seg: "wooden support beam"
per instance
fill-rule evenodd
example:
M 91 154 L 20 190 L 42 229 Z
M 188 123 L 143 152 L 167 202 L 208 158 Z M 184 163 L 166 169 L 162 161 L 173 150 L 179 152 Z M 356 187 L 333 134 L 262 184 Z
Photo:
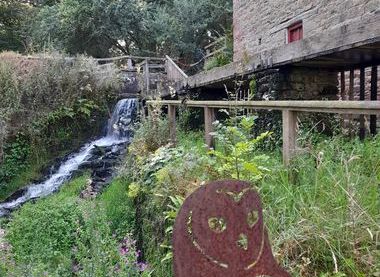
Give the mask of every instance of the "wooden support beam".
M 172 105 L 169 105 L 168 108 L 169 127 L 170 135 L 170 141 L 173 146 L 175 146 L 177 141 L 176 140 L 176 106 Z
M 213 108 L 208 107 L 204 107 L 204 113 L 205 133 L 205 141 L 208 148 L 213 148 L 214 146 L 214 140 L 211 134 L 214 130 L 213 123 L 214 122 L 216 118 L 215 113 L 215 109 Z
M 283 110 L 282 112 L 283 126 L 283 159 L 284 163 L 287 167 L 290 163 L 295 154 L 296 150 L 296 146 L 297 128 L 297 112 L 289 110 Z
M 341 88 L 341 100 L 345 100 L 345 92 L 346 88 L 345 83 L 346 79 L 345 81 L 345 71 L 341 71 L 340 78 L 341 78 L 340 82 Z
M 377 66 L 373 66 L 371 72 L 371 101 L 377 101 L 377 92 L 378 88 L 377 84 L 378 80 L 378 71 Z M 377 116 L 375 115 L 371 115 L 370 118 L 370 131 L 372 135 L 376 135 L 377 131 Z
M 145 60 L 144 69 L 145 82 L 146 88 L 146 95 L 149 95 L 150 87 L 150 79 L 149 64 L 149 60 L 147 59 Z
M 286 101 L 283 100 L 279 101 L 224 101 L 196 101 L 190 100 L 185 102 L 187 107 L 197 107 L 202 108 L 207 107 L 221 109 L 236 108 L 234 107 L 247 108 L 258 110 L 291 110 L 301 112 L 335 113 L 342 114 L 376 114 L 380 115 L 380 101 L 325 101 L 327 100 L 311 101 L 294 100 Z M 162 100 L 158 102 L 162 105 L 172 105 L 179 106 L 183 105 L 182 100 Z M 157 101 L 148 100 L 146 104 L 151 105 L 157 103 Z
M 365 99 L 365 68 L 363 67 L 361 68 L 360 69 L 360 101 L 364 101 Z M 360 123 L 359 138 L 362 140 L 364 140 L 365 136 L 365 118 L 363 114 L 361 115 L 360 116 Z
M 348 99 L 349 101 L 353 101 L 354 99 L 354 69 L 352 69 L 350 70 L 349 79 L 349 84 Z M 353 117 L 350 113 L 350 115 L 348 115 L 348 132 L 350 137 L 354 136 L 353 131 Z

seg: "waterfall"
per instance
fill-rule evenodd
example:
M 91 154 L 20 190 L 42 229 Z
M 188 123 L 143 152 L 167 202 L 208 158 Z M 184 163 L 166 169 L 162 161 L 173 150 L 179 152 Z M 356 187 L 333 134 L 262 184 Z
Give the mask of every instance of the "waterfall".
M 32 184 L 26 187 L 22 195 L 13 200 L 4 203 L 0 203 L 0 217 L 9 214 L 9 212 L 16 209 L 26 202 L 30 200 L 47 196 L 55 192 L 67 181 L 71 178 L 74 172 L 78 170 L 80 166 L 89 160 L 92 156 L 92 151 L 97 147 L 101 147 L 125 144 L 129 142 L 132 129 L 132 123 L 135 117 L 138 103 L 137 99 L 123 99 L 118 102 L 108 123 L 106 136 L 91 142 L 83 146 L 78 153 L 71 154 L 66 161 L 62 162 L 57 171 L 51 175 L 48 179 L 43 182 L 36 184 Z

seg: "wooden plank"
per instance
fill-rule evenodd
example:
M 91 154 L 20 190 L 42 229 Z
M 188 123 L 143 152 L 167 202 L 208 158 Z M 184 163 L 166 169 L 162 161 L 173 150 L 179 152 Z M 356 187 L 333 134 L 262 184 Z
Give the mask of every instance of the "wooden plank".
M 176 106 L 172 105 L 169 105 L 168 108 L 169 127 L 170 135 L 170 141 L 173 146 L 177 145 L 176 144 Z
M 365 68 L 363 67 L 361 68 L 360 69 L 360 101 L 364 101 L 365 99 Z M 364 140 L 365 136 L 365 118 L 363 114 L 361 115 L 360 116 L 360 123 L 359 138 L 362 140 Z
M 211 149 L 212 148 L 214 147 L 214 140 L 211 134 L 214 130 L 213 122 L 215 121 L 215 109 L 213 108 L 208 107 L 204 107 L 204 113 L 205 133 L 205 140 L 207 147 Z
M 168 71 L 171 71 L 173 67 L 184 79 L 186 79 L 188 78 L 188 75 L 173 61 L 168 55 L 164 56 L 166 57 L 166 66 Z
M 149 60 L 146 60 L 144 66 L 144 73 L 146 89 L 146 94 L 149 95 L 150 87 L 150 79 L 149 64 Z
M 371 101 L 376 101 L 377 103 L 377 92 L 378 88 L 377 84 L 378 80 L 378 71 L 377 66 L 373 66 L 371 72 Z M 377 131 L 377 116 L 375 115 L 371 115 L 370 118 L 370 131 L 372 135 L 376 135 Z
M 296 150 L 297 125 L 297 112 L 296 112 L 289 110 L 284 110 L 283 112 L 282 110 L 283 128 L 283 161 L 286 166 L 290 165 L 290 163 L 295 154 Z
M 327 113 L 350 114 L 376 114 L 380 115 L 380 101 L 303 101 L 231 101 L 233 102 L 225 101 L 193 101 L 191 100 L 186 102 L 187 107 L 199 107 L 225 108 L 236 107 L 263 110 L 290 110 L 302 112 L 316 112 Z M 183 103 L 178 100 L 164 100 L 159 102 L 163 105 L 168 105 L 170 104 L 179 106 Z M 154 102 L 148 100 L 147 104 L 153 104 Z

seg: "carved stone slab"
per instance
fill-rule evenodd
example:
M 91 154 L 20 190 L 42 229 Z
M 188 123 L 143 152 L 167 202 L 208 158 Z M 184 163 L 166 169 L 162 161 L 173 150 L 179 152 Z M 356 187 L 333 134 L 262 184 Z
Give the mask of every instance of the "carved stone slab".
M 279 267 L 273 256 L 266 229 L 264 225 L 261 202 L 259 195 L 249 183 L 238 181 L 216 181 L 200 188 L 187 198 L 183 205 L 175 222 L 173 238 L 174 264 L 174 272 L 176 277 L 237 277 L 256 276 L 291 277 L 288 273 Z

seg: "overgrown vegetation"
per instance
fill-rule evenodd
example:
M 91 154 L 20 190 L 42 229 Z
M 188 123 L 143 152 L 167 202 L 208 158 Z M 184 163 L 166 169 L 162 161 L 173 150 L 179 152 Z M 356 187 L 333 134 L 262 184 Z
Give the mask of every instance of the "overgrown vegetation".
M 58 54 L 45 55 L 39 59 L 28 59 L 20 55 L 10 52 L 5 52 L 0 55 L 0 95 L 2 100 L 0 104 L 0 200 L 2 200 L 19 187 L 25 185 L 30 181 L 38 178 L 38 174 L 49 161 L 67 153 L 78 147 L 87 139 L 94 136 L 98 136 L 108 114 L 108 104 L 112 102 L 121 85 L 118 78 L 116 69 L 111 67 L 102 67 L 90 58 L 80 57 L 74 60 L 68 60 Z
M 172 254 L 171 249 L 171 237 L 173 224 L 177 213 L 185 197 L 209 180 L 224 178 L 238 178 L 252 182 L 263 198 L 265 219 L 277 259 L 293 276 L 369 276 L 378 274 L 380 267 L 377 247 L 379 228 L 379 195 L 378 186 L 380 175 L 380 165 L 379 138 L 369 139 L 364 142 L 348 140 L 342 137 L 330 138 L 313 133 L 307 133 L 300 140 L 307 150 L 295 160 L 292 167 L 287 169 L 282 166 L 281 154 L 278 149 L 268 154 L 263 140 L 271 134 L 265 134 L 255 139 L 249 131 L 253 129 L 253 118 L 243 116 L 225 123 L 219 123 L 216 133 L 217 147 L 213 152 L 204 149 L 202 134 L 188 132 L 179 136 L 179 144 L 174 148 L 162 142 L 151 142 L 154 137 L 147 135 L 152 129 L 150 124 L 163 120 L 156 117 L 141 125 L 137 136 L 130 149 L 135 158 L 129 158 L 122 173 L 130 180 L 128 194 L 134 201 L 138 219 L 134 236 L 140 239 L 145 258 L 154 270 L 154 276 L 170 276 Z M 146 152 L 145 144 L 162 146 Z M 146 134 L 150 142 L 143 141 Z M 162 126 L 163 133 L 166 127 Z
M 160 56 L 168 54 L 188 64 L 201 60 L 203 56 L 203 47 L 230 29 L 232 22 L 232 0 L 179 0 L 161 1 L 143 0 L 108 1 L 92 0 L 83 2 L 78 0 L 48 1 L 35 1 L 36 5 L 28 5 L 15 0 L 0 2 L 0 50 L 17 50 L 25 52 L 42 52 L 48 49 L 54 49 L 66 52 L 72 55 L 87 54 L 96 57 L 108 57 L 113 55 L 130 54 L 152 56 Z
M 71 274 L 98 276 L 133 276 L 142 269 L 145 276 L 172 276 L 172 261 L 171 238 L 176 215 L 184 200 L 190 193 L 210 180 L 225 178 L 237 178 L 250 181 L 259 192 L 263 200 L 265 221 L 277 260 L 294 276 L 376 276 L 380 270 L 378 244 L 380 214 L 378 185 L 380 180 L 380 138 L 370 138 L 365 141 L 351 140 L 338 136 L 331 138 L 314 133 L 304 132 L 300 140 L 302 146 L 307 147 L 303 154 L 298 156 L 290 168 L 283 167 L 279 148 L 269 153 L 264 144 L 271 134 L 265 133 L 258 137 L 253 136 L 255 117 L 246 116 L 234 117 L 230 120 L 216 123 L 215 135 L 217 142 L 215 150 L 207 150 L 203 142 L 203 134 L 199 132 L 179 132 L 178 143 L 175 147 L 169 143 L 167 120 L 157 112 L 140 123 L 119 176 L 102 195 L 93 200 L 80 199 L 78 195 L 86 182 L 86 175 L 66 185 L 58 195 L 23 206 L 8 223 L 4 221 L 0 226 L 5 229 L 10 246 L 1 252 L 0 269 L 7 274 L 17 272 L 63 276 Z M 132 244 L 133 254 L 124 256 Z M 137 260 L 135 251 L 140 253 Z
M 135 242 L 125 229 L 122 240 L 114 236 L 114 224 L 109 223 L 113 218 L 109 211 L 109 203 L 106 199 L 118 197 L 117 183 L 98 200 L 85 200 L 77 197 L 87 182 L 87 175 L 76 179 L 66 185 L 59 194 L 46 199 L 40 200 L 36 204 L 31 203 L 27 204 L 19 211 L 14 214 L 12 219 L 9 223 L 3 222 L 2 226 L 7 228 L 6 237 L 11 246 L 1 248 L 0 271 L 0 276 L 74 276 L 138 276 L 144 276 L 146 269 L 146 265 L 137 261 L 139 254 L 135 247 Z

